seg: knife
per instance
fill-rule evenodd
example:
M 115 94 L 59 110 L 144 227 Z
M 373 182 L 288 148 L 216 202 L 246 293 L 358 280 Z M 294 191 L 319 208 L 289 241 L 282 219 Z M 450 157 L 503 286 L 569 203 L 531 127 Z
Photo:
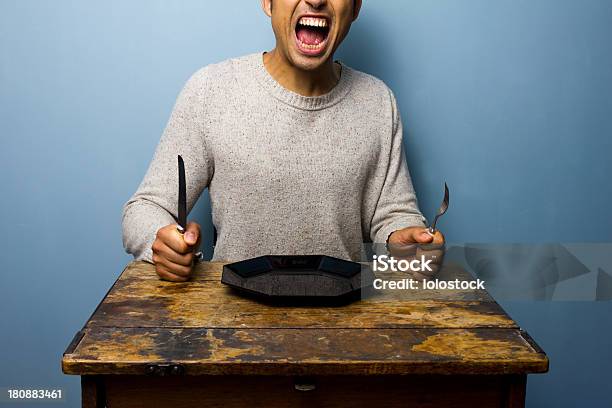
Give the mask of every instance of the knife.
M 186 230 L 187 220 L 187 210 L 186 187 L 185 165 L 182 156 L 178 154 L 178 180 L 179 184 L 178 189 L 178 210 L 177 229 L 179 233 L 184 234 Z M 204 258 L 203 252 L 199 251 L 200 252 L 195 253 L 194 261 L 197 262 L 202 261 Z
M 177 229 L 182 235 L 186 231 L 187 217 L 186 183 L 185 168 L 183 158 L 178 154 L 178 184 L 179 182 L 178 191 L 178 222 Z

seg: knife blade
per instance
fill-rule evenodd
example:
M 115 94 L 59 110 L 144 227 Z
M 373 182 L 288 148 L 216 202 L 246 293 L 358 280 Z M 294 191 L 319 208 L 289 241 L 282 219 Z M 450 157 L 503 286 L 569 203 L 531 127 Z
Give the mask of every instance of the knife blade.
M 187 217 L 187 211 L 186 188 L 186 184 L 185 167 L 183 159 L 180 154 L 178 157 L 178 217 L 177 221 L 178 223 L 177 230 L 182 234 L 186 231 Z

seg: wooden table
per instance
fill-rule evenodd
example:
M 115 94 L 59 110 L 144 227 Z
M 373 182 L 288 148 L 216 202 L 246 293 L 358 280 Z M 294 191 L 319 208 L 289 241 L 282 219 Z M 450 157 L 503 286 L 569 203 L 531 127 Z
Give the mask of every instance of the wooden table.
M 420 291 L 410 293 L 386 293 L 348 305 L 329 307 L 303 306 L 275 306 L 241 297 L 220 283 L 221 263 L 199 263 L 192 281 L 180 284 L 159 281 L 151 264 L 135 262 L 128 265 L 86 324 L 77 334 L 63 355 L 62 366 L 64 373 L 80 375 L 82 382 L 82 403 L 84 407 L 212 407 L 261 406 L 390 407 L 394 406 L 451 407 L 523 407 L 527 373 L 545 373 L 549 368 L 546 355 L 485 291 Z M 466 277 L 466 272 L 450 265 L 441 271 L 440 278 Z

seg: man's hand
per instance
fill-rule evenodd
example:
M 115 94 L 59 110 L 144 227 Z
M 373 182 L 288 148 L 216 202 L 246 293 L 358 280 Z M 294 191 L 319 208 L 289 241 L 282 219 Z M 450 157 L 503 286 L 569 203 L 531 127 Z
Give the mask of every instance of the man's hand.
M 152 259 L 156 267 L 156 272 L 161 279 L 174 282 L 184 282 L 188 280 L 192 271 L 194 260 L 194 253 L 200 245 L 200 227 L 197 223 L 189 222 L 186 227 L 184 235 L 178 232 L 176 224 L 170 224 L 158 230 L 155 241 L 152 245 L 153 254 Z
M 431 260 L 430 266 L 432 270 L 423 272 L 412 271 L 411 274 L 418 279 L 429 279 L 436 275 L 440 268 L 444 255 L 444 247 L 445 239 L 443 235 L 440 231 L 436 231 L 433 237 L 428 233 L 426 228 L 420 227 L 409 227 L 394 232 L 389 236 L 388 245 L 390 255 L 397 259 L 415 258 L 420 259 L 423 255 L 425 260 Z

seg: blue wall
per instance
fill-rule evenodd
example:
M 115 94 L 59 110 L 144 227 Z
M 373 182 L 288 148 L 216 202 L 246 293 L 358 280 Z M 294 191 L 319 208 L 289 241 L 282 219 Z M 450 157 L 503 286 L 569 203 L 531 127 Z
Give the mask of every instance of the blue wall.
M 273 47 L 273 36 L 258 1 L 223 2 L 142 0 L 93 2 L 73 1 L 0 0 L 0 179 L 1 271 L 0 298 L 0 387 L 19 386 L 65 387 L 72 407 L 79 401 L 78 378 L 61 375 L 59 363 L 62 352 L 130 258 L 122 252 L 120 226 L 121 206 L 140 182 L 182 84 L 201 65 Z M 612 194 L 610 154 L 612 150 L 612 2 L 608 0 L 475 0 L 399 1 L 365 0 L 362 15 L 338 56 L 351 66 L 379 76 L 393 88 L 399 101 L 405 126 L 408 158 L 423 209 L 428 215 L 438 202 L 444 180 L 452 187 L 453 208 L 442 224 L 450 242 L 612 242 L 612 218 L 606 212 Z M 601 406 L 606 396 L 611 355 L 610 303 L 556 303 L 504 303 L 507 309 L 549 353 L 552 363 L 549 375 L 530 377 L 528 392 L 529 407 Z M 196 217 L 211 231 L 206 196 L 196 207 Z

